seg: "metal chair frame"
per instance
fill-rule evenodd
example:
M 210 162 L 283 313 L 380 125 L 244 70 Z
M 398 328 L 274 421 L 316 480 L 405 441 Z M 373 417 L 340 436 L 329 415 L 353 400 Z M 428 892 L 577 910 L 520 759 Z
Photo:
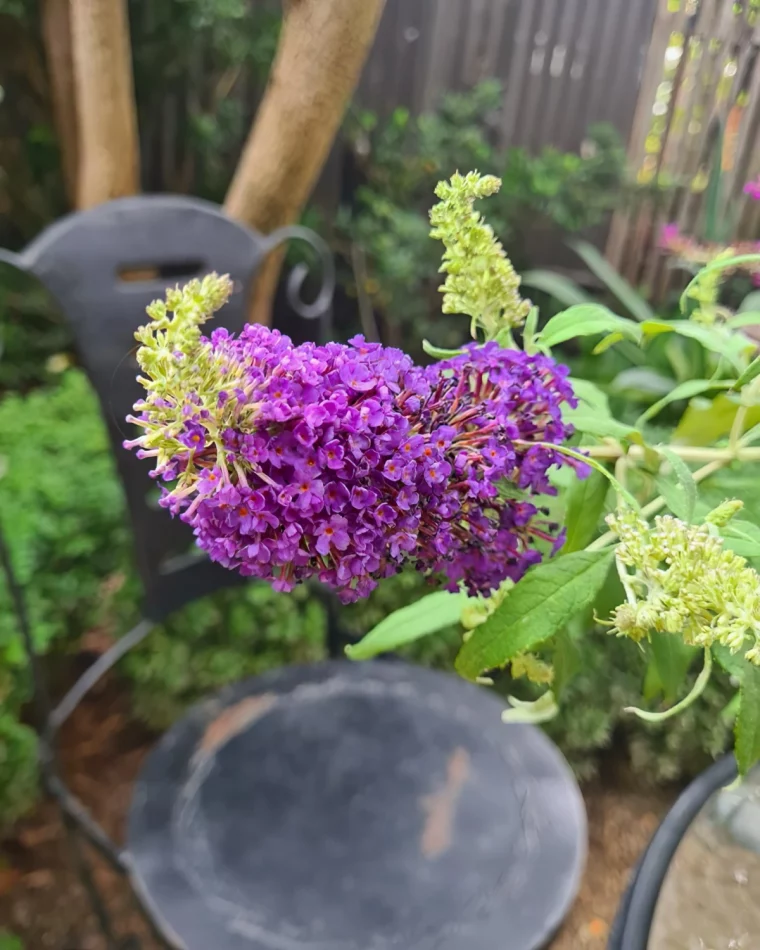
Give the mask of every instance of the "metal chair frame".
M 144 618 L 85 671 L 56 706 L 52 702 L 34 643 L 23 590 L 15 573 L 8 545 L 0 527 L 0 568 L 5 577 L 30 668 L 39 745 L 40 775 L 43 789 L 59 806 L 77 868 L 109 950 L 125 950 L 140 945 L 133 936 L 121 941 L 116 935 L 112 917 L 97 887 L 82 841 L 88 842 L 128 883 L 138 908 L 154 936 L 165 949 L 184 950 L 184 943 L 164 924 L 136 874 L 129 853 L 111 839 L 64 783 L 56 756 L 56 734 L 91 688 L 124 656 L 175 610 L 222 588 L 244 582 L 239 576 L 188 552 L 194 539 L 187 525 L 171 520 L 150 501 L 155 489 L 147 464 L 122 448 L 122 421 L 141 392 L 134 376 L 133 335 L 146 305 L 162 293 L 172 277 L 192 278 L 214 271 L 230 273 L 235 290 L 229 304 L 221 313 L 217 323 L 237 331 L 245 324 L 247 301 L 257 267 L 269 253 L 289 238 L 307 242 L 322 261 L 322 284 L 312 304 L 299 298 L 308 269 L 302 263 L 293 268 L 287 286 L 287 301 L 299 317 L 320 322 L 320 338 L 330 338 L 329 317 L 335 282 L 334 264 L 328 246 L 313 232 L 298 226 L 283 228 L 265 237 L 226 218 L 215 205 L 191 198 L 158 195 L 117 200 L 86 212 L 71 214 L 49 228 L 19 254 L 0 250 L 0 260 L 36 277 L 57 303 L 74 332 L 76 346 L 83 365 L 99 397 L 126 497 L 134 536 L 137 564 L 144 590 Z M 316 590 L 328 610 L 328 652 L 338 656 L 342 638 L 335 616 L 335 603 L 321 588 Z M 121 280 L 124 273 L 138 275 L 135 281 Z

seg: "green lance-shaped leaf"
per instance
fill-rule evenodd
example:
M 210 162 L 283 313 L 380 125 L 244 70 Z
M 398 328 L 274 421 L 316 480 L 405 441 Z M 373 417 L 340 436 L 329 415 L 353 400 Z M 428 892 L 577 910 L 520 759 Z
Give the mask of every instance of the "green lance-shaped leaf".
M 728 524 L 720 528 L 720 533 L 724 540 L 724 546 L 729 548 L 739 555 L 746 558 L 760 558 L 760 527 L 749 521 L 732 519 Z
M 509 593 L 502 603 L 486 621 L 475 629 L 458 654 L 455 666 L 462 675 L 474 681 L 484 671 L 504 666 L 515 656 L 550 638 L 567 623 L 572 616 L 591 604 L 604 583 L 614 555 L 613 548 L 594 552 L 580 551 L 545 562 L 532 569 Z
M 364 637 L 359 643 L 346 646 L 345 651 L 352 660 L 364 660 L 392 650 L 438 631 L 450 625 L 459 623 L 461 612 L 467 598 L 464 592 L 454 593 L 441 591 L 427 595 L 409 606 L 399 609 L 385 618 L 368 633 Z
M 622 423 L 609 416 L 605 416 L 588 408 L 579 406 L 575 409 L 567 408 L 562 412 L 564 422 L 572 424 L 576 431 L 598 438 L 612 438 L 622 441 L 629 441 L 640 445 L 644 443 L 643 433 L 635 426 Z
M 734 390 L 738 391 L 751 382 L 760 374 L 760 356 L 750 363 L 748 367 L 743 371 L 733 386 Z
M 551 659 L 554 672 L 554 678 L 552 682 L 553 693 L 559 699 L 566 687 L 581 667 L 581 655 L 570 629 L 566 627 L 558 632 L 554 639 L 554 648 Z
M 592 302 L 590 297 L 573 281 L 551 271 L 538 269 L 526 272 L 522 276 L 522 284 L 545 293 L 553 297 L 560 303 L 568 307 Z
M 602 281 L 623 307 L 639 321 L 654 319 L 655 314 L 645 299 L 627 282 L 591 243 L 583 241 L 575 241 L 571 245 L 596 277 Z
M 748 663 L 741 679 L 739 709 L 735 727 L 735 753 L 740 775 L 744 777 L 760 758 L 760 667 Z
M 657 446 L 655 450 L 669 462 L 675 479 L 675 483 L 660 477 L 657 481 L 657 486 L 671 511 L 681 520 L 692 524 L 698 494 L 697 485 L 690 470 L 686 464 L 673 450 L 666 446 Z
M 723 711 L 727 715 L 735 714 L 735 754 L 740 774 L 745 775 L 760 758 L 760 667 L 745 658 L 741 650 L 733 653 L 725 645 L 715 643 L 712 647 L 712 652 L 717 662 L 739 684 L 738 703 L 738 711 L 734 701 Z
M 579 401 L 579 408 L 589 407 L 599 411 L 607 417 L 610 417 L 609 399 L 606 393 L 593 383 L 588 380 L 571 377 L 567 379 L 571 385 L 574 393 Z
M 534 306 L 530 310 L 523 329 L 523 348 L 526 353 L 532 356 L 536 351 L 536 333 L 538 324 L 539 312 L 538 307 Z
M 641 328 L 646 336 L 671 332 L 697 341 L 706 349 L 724 357 L 739 373 L 743 372 L 746 360 L 746 352 L 755 346 L 749 338 L 721 326 L 707 326 L 687 320 L 674 320 L 669 322 L 653 321 L 642 324 Z
M 640 343 L 642 335 L 639 325 L 632 321 L 618 316 L 607 308 L 597 304 L 582 304 L 571 307 L 551 318 L 539 334 L 537 340 L 541 346 L 548 348 L 577 337 L 619 333 L 623 337 Z
M 604 504 L 609 488 L 608 480 L 598 472 L 594 471 L 586 479 L 574 481 L 567 494 L 567 504 L 565 520 L 566 541 L 562 551 L 567 554 L 584 549 L 596 535 L 598 524 L 604 511 Z
M 692 379 L 677 385 L 674 389 L 651 406 L 639 417 L 636 424 L 640 426 L 655 417 L 668 405 L 674 402 L 691 398 L 705 392 L 716 390 L 729 390 L 735 385 L 734 381 L 726 380 Z

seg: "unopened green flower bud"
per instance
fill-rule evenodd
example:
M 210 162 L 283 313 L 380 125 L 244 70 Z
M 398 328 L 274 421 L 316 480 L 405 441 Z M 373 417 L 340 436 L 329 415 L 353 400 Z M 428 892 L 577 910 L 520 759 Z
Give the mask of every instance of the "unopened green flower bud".
M 719 528 L 726 526 L 735 515 L 744 508 L 744 503 L 738 499 L 728 499 L 711 511 L 705 518 L 705 523 L 712 524 Z

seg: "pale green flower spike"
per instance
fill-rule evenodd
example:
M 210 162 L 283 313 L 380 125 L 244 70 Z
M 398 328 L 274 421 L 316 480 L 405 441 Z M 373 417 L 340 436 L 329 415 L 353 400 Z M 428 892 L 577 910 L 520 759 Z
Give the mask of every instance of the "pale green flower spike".
M 530 310 L 530 303 L 519 296 L 520 280 L 493 230 L 473 208 L 474 201 L 496 193 L 502 182 L 494 176 L 481 176 L 475 171 L 464 176 L 455 173 L 450 182 L 440 182 L 434 192 L 441 201 L 430 210 L 431 237 L 441 240 L 446 245 L 440 270 L 448 275 L 442 288 L 444 313 L 462 313 L 471 316 L 471 334 L 475 339 L 478 327 L 483 330 L 486 340 L 492 340 L 523 324 Z
M 235 398 L 219 399 L 220 391 L 232 394 L 243 382 L 239 362 L 222 366 L 220 355 L 213 355 L 210 345 L 201 341 L 201 325 L 226 303 L 233 288 L 229 277 L 212 274 L 201 280 L 193 280 L 181 288 L 167 289 L 165 301 L 156 300 L 146 309 L 151 322 L 137 330 L 135 337 L 141 345 L 135 355 L 143 374 L 138 380 L 147 392 L 146 398 L 135 404 L 136 415 L 126 417 L 128 421 L 144 429 L 145 433 L 128 446 L 139 445 L 143 456 L 156 458 L 158 466 L 167 463 L 184 447 L 178 438 L 185 429 L 188 406 L 193 412 L 208 411 L 204 425 L 212 442 L 216 443 L 218 453 L 222 453 L 221 433 L 228 426 L 230 414 L 238 411 Z M 178 489 L 192 485 L 194 475 L 193 465 L 179 476 Z M 255 411 L 255 407 L 246 407 L 246 411 Z
M 705 325 L 714 325 L 723 309 L 718 304 L 721 283 L 725 277 L 725 272 L 719 269 L 711 270 L 705 269 L 699 272 L 698 278 L 688 286 L 686 296 L 696 302 L 697 306 L 690 316 L 691 321 Z M 735 250 L 731 246 L 715 256 L 710 265 L 723 260 L 727 260 L 735 255 Z
M 653 527 L 628 509 L 609 516 L 607 522 L 620 539 L 616 554 L 618 570 L 628 601 L 614 611 L 611 626 L 613 632 L 639 641 L 656 632 L 681 636 L 686 644 L 708 649 L 716 642 L 736 653 L 742 651 L 748 661 L 760 666 L 760 577 L 741 556 L 723 547 L 715 525 L 723 525 L 738 509 L 735 502 L 726 502 L 708 516 L 706 525 L 689 525 L 669 515 L 656 518 Z
M 201 280 L 192 280 L 181 288 L 166 289 L 166 301 L 155 300 L 146 309 L 151 322 L 136 331 L 135 338 L 143 345 L 138 348 L 136 356 L 139 365 L 149 378 L 140 382 L 150 392 L 158 393 L 171 386 L 177 377 L 186 375 L 186 367 L 179 364 L 175 354 L 182 353 L 186 358 L 185 362 L 193 360 L 199 347 L 201 335 L 200 326 L 212 317 L 228 300 L 232 289 L 230 277 L 211 274 Z

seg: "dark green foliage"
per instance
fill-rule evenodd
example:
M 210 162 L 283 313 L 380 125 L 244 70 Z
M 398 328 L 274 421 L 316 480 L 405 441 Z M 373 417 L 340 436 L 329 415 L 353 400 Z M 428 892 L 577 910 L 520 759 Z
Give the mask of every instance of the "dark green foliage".
M 303 587 L 289 595 L 275 593 L 264 582 L 254 582 L 241 589 L 224 592 L 190 605 L 172 617 L 167 625 L 154 631 L 143 645 L 125 660 L 125 670 L 134 683 L 135 713 L 153 727 L 164 729 L 191 703 L 229 683 L 287 664 L 318 661 L 324 656 L 325 618 L 323 608 Z
M 75 370 L 64 373 L 58 386 L 51 390 L 40 389 L 27 396 L 7 395 L 0 403 L 0 457 L 5 471 L 0 483 L 0 511 L 19 580 L 26 588 L 36 646 L 44 651 L 53 641 L 73 637 L 102 622 L 102 610 L 108 605 L 102 583 L 128 568 L 129 540 L 124 518 L 124 503 L 108 449 L 106 433 L 98 412 L 95 397 L 82 374 Z M 4 587 L 0 587 L 0 662 L 4 668 L 23 667 L 24 661 Z
M 6 390 L 23 391 L 45 382 L 51 382 L 56 376 L 55 370 L 67 365 L 71 359 L 70 354 L 73 344 L 72 335 L 44 290 L 31 277 L 8 266 L 0 264 L 0 394 Z
M 0 832 L 6 823 L 12 822 L 26 812 L 37 796 L 37 764 L 36 757 L 37 743 L 35 734 L 30 727 L 19 722 L 17 713 L 6 707 L 3 698 L 3 686 L 0 684 Z M 2 937 L 0 933 L 0 950 L 3 950 Z
M 129 5 L 137 106 L 140 124 L 143 171 L 146 190 L 190 192 L 215 201 L 223 200 L 275 53 L 281 19 L 280 3 L 252 4 L 244 0 L 134 0 Z
M 503 97 L 499 82 L 487 81 L 468 93 L 444 95 L 437 111 L 414 118 L 404 109 L 397 109 L 382 126 L 371 113 L 352 114 L 346 127 L 362 182 L 351 206 L 342 207 L 338 227 L 347 261 L 351 242 L 361 246 L 367 257 L 367 273 L 363 289 L 381 320 L 389 342 L 405 346 L 415 355 L 421 339 L 427 337 L 443 348 L 460 344 L 466 335 L 466 326 L 460 318 L 440 315 L 439 275 L 440 248 L 429 239 L 428 213 L 436 183 L 457 169 L 498 175 L 504 182 L 498 195 L 489 199 L 488 219 L 519 271 L 526 263 L 525 241 L 527 235 L 576 231 L 597 223 L 614 204 L 622 187 L 625 153 L 615 130 L 606 126 L 592 127 L 580 155 L 545 148 L 537 157 L 518 147 L 504 151 L 494 147 L 491 129 Z M 346 274 L 346 287 L 351 293 L 356 274 Z
M 0 515 L 20 581 L 25 587 L 35 642 L 41 653 L 76 651 L 91 631 L 110 638 L 126 632 L 137 617 L 139 586 L 131 570 L 131 551 L 123 501 L 95 397 L 82 373 L 72 369 L 61 376 L 60 385 L 24 396 L 10 395 L 0 401 Z M 324 616 L 321 606 L 302 589 L 293 596 L 278 595 L 262 582 L 197 602 L 175 616 L 124 663 L 122 669 L 135 683 L 136 711 L 153 725 L 165 727 L 190 701 L 231 681 L 288 663 L 311 661 L 323 656 Z M 33 802 L 36 777 L 34 736 L 19 720 L 30 692 L 25 659 L 5 584 L 0 580 L 0 824 L 14 818 Z
M 114 475 L 105 435 L 91 390 L 79 371 L 65 373 L 58 388 L 37 391 L 28 396 L 7 395 L 0 403 L 0 515 L 20 583 L 24 586 L 36 646 L 43 654 L 55 645 L 75 645 L 86 631 L 110 623 L 107 616 L 113 608 L 115 588 L 122 584 L 128 559 L 128 537 L 124 522 L 122 495 Z M 30 693 L 26 662 L 5 583 L 0 583 L 0 823 L 19 814 L 31 802 L 35 778 L 35 745 L 31 732 L 17 720 Z

